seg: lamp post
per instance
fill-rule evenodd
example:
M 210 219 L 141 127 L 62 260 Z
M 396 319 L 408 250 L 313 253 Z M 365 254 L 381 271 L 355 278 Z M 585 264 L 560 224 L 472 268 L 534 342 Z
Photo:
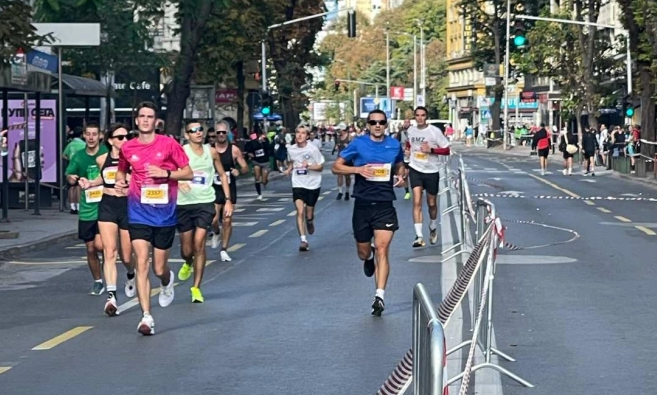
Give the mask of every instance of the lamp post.
M 511 4 L 511 0 L 507 0 L 506 25 L 506 39 L 505 54 L 504 77 L 504 97 L 503 101 L 504 107 L 504 113 L 503 118 L 504 124 L 502 133 L 503 141 L 503 150 L 507 150 L 508 110 L 509 106 L 508 97 L 509 74 L 510 56 L 510 22 Z M 516 106 L 519 106 L 519 103 L 516 103 Z
M 420 80 L 420 87 L 422 92 L 423 104 L 426 104 L 426 65 L 424 36 L 423 21 L 418 19 L 416 21 L 420 29 L 420 67 L 421 71 Z

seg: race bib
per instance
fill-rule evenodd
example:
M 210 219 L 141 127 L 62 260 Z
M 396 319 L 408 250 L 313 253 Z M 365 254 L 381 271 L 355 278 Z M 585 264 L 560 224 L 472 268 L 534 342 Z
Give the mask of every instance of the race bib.
M 423 152 L 419 152 L 419 151 L 414 153 L 413 157 L 416 161 L 423 162 L 428 162 L 428 154 Z
M 218 174 L 215 174 L 214 180 L 214 184 L 217 185 L 222 185 L 221 179 Z M 230 171 L 226 171 L 225 173 L 229 184 L 231 183 L 231 173 Z
M 191 183 L 192 187 L 200 187 L 209 185 L 209 176 L 207 172 L 197 171 L 195 171 L 192 178 Z
M 141 191 L 141 203 L 146 204 L 168 204 L 169 201 L 168 196 L 168 184 L 161 184 L 157 185 L 146 185 L 142 186 Z
M 265 155 L 264 149 L 259 149 L 255 151 L 255 156 L 257 157 L 261 157 Z
M 88 203 L 97 203 L 101 201 L 103 194 L 103 188 L 102 186 L 98 186 L 96 187 L 90 188 L 86 190 L 85 191 L 85 201 Z
M 306 175 L 308 174 L 308 170 L 304 168 L 300 168 L 296 169 L 296 174 L 299 175 Z
M 102 175 L 104 180 L 106 184 L 113 185 L 115 184 L 118 167 L 114 166 L 110 166 L 112 167 L 107 167 L 103 170 Z
M 387 163 L 388 164 L 369 164 L 374 172 L 374 176 L 368 179 L 369 181 L 380 182 L 389 182 L 391 178 L 391 168 L 392 168 L 391 164 Z

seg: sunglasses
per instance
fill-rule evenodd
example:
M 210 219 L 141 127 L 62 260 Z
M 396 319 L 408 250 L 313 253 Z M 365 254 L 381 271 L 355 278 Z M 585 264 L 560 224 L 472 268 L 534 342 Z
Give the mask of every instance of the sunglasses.
M 199 127 L 189 128 L 191 129 L 187 130 L 187 133 L 196 133 L 201 132 L 205 129 L 201 126 L 197 126 Z
M 216 134 L 221 135 L 226 135 L 227 133 L 227 131 L 223 131 L 220 130 L 216 131 Z
M 130 137 L 127 135 L 115 135 L 110 138 L 112 138 L 117 139 L 121 141 L 125 140 L 123 139 L 128 139 L 129 141 Z
M 388 123 L 387 122 L 386 120 L 370 120 L 366 122 L 371 126 L 380 125 L 384 126 Z

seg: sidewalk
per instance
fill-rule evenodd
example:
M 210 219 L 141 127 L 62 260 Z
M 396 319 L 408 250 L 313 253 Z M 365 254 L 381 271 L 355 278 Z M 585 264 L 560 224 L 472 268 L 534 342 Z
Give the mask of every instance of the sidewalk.
M 78 216 L 71 214 L 67 211 L 61 212 L 57 209 L 42 209 L 39 216 L 33 215 L 33 210 L 26 211 L 22 209 L 9 210 L 9 222 L 0 222 L 0 261 L 12 259 L 29 251 L 42 249 L 48 246 L 59 243 L 68 243 L 77 239 L 77 232 Z M 253 176 L 237 179 L 238 189 L 242 189 L 254 184 Z M 278 171 L 270 171 L 270 181 L 283 177 Z

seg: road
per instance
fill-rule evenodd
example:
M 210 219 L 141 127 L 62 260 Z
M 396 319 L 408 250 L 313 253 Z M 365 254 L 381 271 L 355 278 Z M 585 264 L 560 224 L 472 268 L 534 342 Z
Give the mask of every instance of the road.
M 655 320 L 651 305 L 657 298 L 657 267 L 653 264 L 657 250 L 657 200 L 657 191 L 652 186 L 619 179 L 606 172 L 598 172 L 596 177 L 584 177 L 579 171 L 572 176 L 563 176 L 553 155 L 548 175 L 540 176 L 537 159 L 533 157 L 501 156 L 497 153 L 475 151 L 462 148 L 473 195 L 487 196 L 493 202 L 508 228 L 506 235 L 507 242 L 527 249 L 517 251 L 501 250 L 495 282 L 494 323 L 498 348 L 517 359 L 515 363 L 501 362 L 504 366 L 536 385 L 535 389 L 526 389 L 505 378 L 501 380 L 504 394 L 613 394 L 618 393 L 657 394 L 657 379 L 652 366 L 657 347 L 654 337 Z M 569 243 L 572 236 L 566 229 L 575 230 L 580 237 Z M 540 223 L 563 229 L 544 228 Z M 518 223 L 533 220 L 536 224 Z
M 0 394 L 115 394 L 128 392 L 174 394 L 374 394 L 411 344 L 411 291 L 416 282 L 423 282 L 437 305 L 456 276 L 461 263 L 431 263 L 441 252 L 440 244 L 412 250 L 411 201 L 396 201 L 401 227 L 391 246 L 391 280 L 386 295 L 387 310 L 380 319 L 370 316 L 373 282 L 363 276 L 351 235 L 351 202 L 335 201 L 335 179 L 326 169 L 316 219 L 316 233 L 309 238 L 311 251 L 299 253 L 288 179 L 273 180 L 262 202 L 255 201 L 253 186 L 240 190 L 232 248 L 233 263 L 218 263 L 218 250 L 211 250 L 203 287 L 205 304 L 189 303 L 189 281 L 176 286 L 176 301 L 165 310 L 155 304 L 156 335 L 146 339 L 135 332 L 140 315 L 137 304 L 119 293 L 122 314 L 114 319 L 103 316 L 104 298 L 87 295 L 90 279 L 79 244 L 59 245 L 0 264 Z M 617 393 L 656 394 L 657 382 L 652 368 L 657 346 L 653 339 L 654 318 L 649 304 L 657 298 L 657 269 L 652 265 L 657 237 L 656 189 L 601 174 L 594 178 L 556 174 L 538 175 L 535 158 L 508 156 L 456 147 L 464 156 L 472 194 L 492 199 L 507 228 L 507 242 L 523 249 L 500 251 L 495 287 L 494 320 L 496 346 L 519 361 L 499 363 L 537 386 L 528 390 L 490 370 L 477 371 L 470 394 L 612 394 Z M 470 335 L 467 302 L 454 316 L 446 329 L 448 347 L 452 347 Z M 441 221 L 441 244 L 450 245 L 454 236 L 452 221 Z M 449 357 L 448 374 L 454 376 L 463 364 L 463 352 Z M 172 254 L 174 271 L 181 265 L 176 244 Z

